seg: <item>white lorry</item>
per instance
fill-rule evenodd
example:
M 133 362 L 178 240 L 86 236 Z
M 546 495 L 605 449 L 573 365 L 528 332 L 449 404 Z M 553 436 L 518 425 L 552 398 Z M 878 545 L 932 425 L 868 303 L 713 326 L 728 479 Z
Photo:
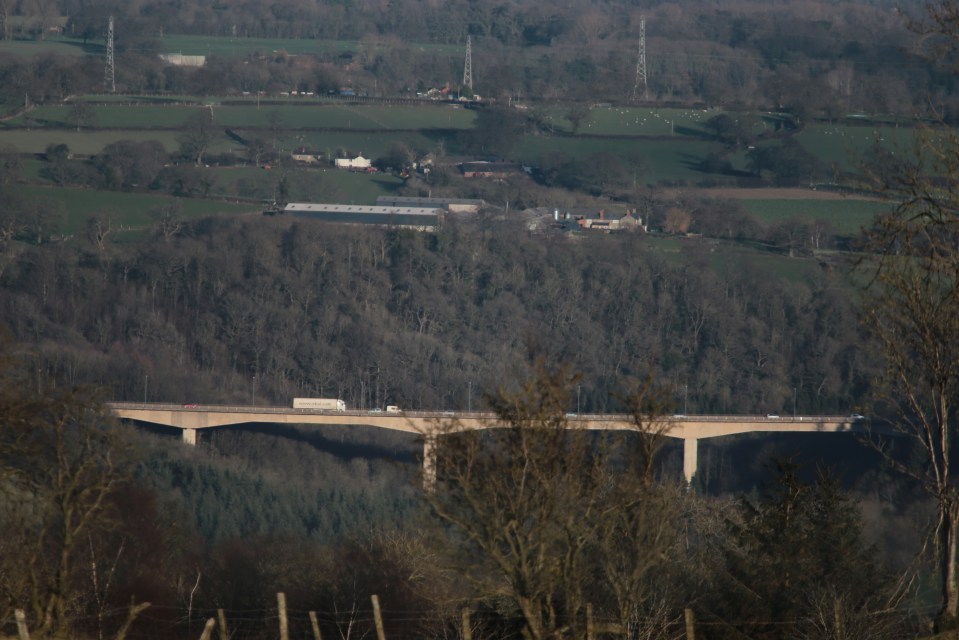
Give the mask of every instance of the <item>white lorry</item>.
M 293 398 L 293 409 L 309 409 L 333 411 L 346 411 L 346 405 L 344 401 L 340 399 L 330 398 Z

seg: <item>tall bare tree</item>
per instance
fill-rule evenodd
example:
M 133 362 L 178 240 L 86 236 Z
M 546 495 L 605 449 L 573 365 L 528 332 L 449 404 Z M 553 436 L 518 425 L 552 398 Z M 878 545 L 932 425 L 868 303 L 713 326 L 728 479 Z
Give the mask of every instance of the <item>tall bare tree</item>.
M 956 562 L 959 546 L 959 478 L 952 466 L 959 391 L 959 252 L 959 194 L 955 187 L 959 180 L 959 136 L 946 127 L 922 129 L 910 162 L 888 160 L 882 171 L 883 188 L 899 201 L 892 212 L 878 218 L 866 235 L 867 258 L 859 264 L 872 275 L 864 301 L 864 325 L 876 341 L 885 365 L 877 390 L 878 413 L 888 420 L 889 426 L 907 438 L 921 454 L 918 464 L 892 454 L 881 440 L 873 441 L 896 469 L 919 482 L 936 504 L 936 516 L 930 536 L 941 581 L 941 608 L 937 622 L 942 629 L 955 627 L 959 613 L 959 576 Z
M 952 467 L 959 392 L 959 252 L 959 137 L 950 126 L 919 126 L 911 152 L 892 154 L 880 150 L 871 171 L 878 187 L 897 204 L 892 211 L 879 217 L 866 233 L 866 258 L 859 263 L 871 276 L 863 307 L 864 325 L 878 343 L 885 367 L 877 389 L 878 406 L 894 430 L 907 437 L 921 455 L 910 460 L 893 455 L 880 438 L 872 441 L 896 469 L 919 482 L 937 506 L 928 541 L 940 579 L 940 607 L 936 625 L 943 630 L 959 626 L 959 478 Z M 923 34 L 933 60 L 953 65 L 959 42 L 959 1 L 944 0 L 927 4 L 927 19 L 910 23 L 912 30 Z
M 679 539 L 680 518 L 668 517 L 675 505 L 654 487 L 652 465 L 662 431 L 652 434 L 618 433 L 611 436 L 587 431 L 566 415 L 577 377 L 564 368 L 550 369 L 538 361 L 529 380 L 514 390 L 501 389 L 485 399 L 496 415 L 485 432 L 462 432 L 456 423 L 441 425 L 436 462 L 436 481 L 427 497 L 433 512 L 448 533 L 452 555 L 469 563 L 465 571 L 481 598 L 499 598 L 513 603 L 522 619 L 524 636 L 532 640 L 584 636 L 587 604 L 596 604 L 625 628 L 643 609 L 643 586 L 649 583 L 651 572 L 667 563 Z M 635 416 L 637 430 L 653 427 L 658 422 L 643 411 L 656 410 L 654 398 L 662 397 L 645 385 L 646 395 L 626 402 Z
M 0 596 L 0 612 L 28 605 L 32 621 L 31 626 L 39 636 L 67 637 L 71 625 L 71 614 L 79 596 L 76 581 L 78 567 L 83 559 L 83 541 L 102 524 L 108 497 L 120 480 L 119 448 L 114 435 L 108 427 L 110 419 L 96 391 L 88 388 L 45 387 L 42 382 L 23 374 L 22 366 L 2 352 L 8 347 L 2 345 L 0 351 L 4 366 L 0 372 L 0 505 L 5 539 L 16 539 L 17 555 L 3 557 L 1 573 L 5 575 Z

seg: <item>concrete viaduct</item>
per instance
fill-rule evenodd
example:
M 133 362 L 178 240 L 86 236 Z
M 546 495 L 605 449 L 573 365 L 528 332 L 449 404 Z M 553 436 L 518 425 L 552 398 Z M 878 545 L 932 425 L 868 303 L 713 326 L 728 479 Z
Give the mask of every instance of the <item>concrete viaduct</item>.
M 184 443 L 195 445 L 197 430 L 253 423 L 350 425 L 375 427 L 424 435 L 424 462 L 428 476 L 433 456 L 433 436 L 446 432 L 496 428 L 503 427 L 494 414 L 484 412 L 408 411 L 393 413 L 377 411 L 329 411 L 280 407 L 265 407 L 112 402 L 107 404 L 118 418 L 166 426 L 181 429 Z M 676 416 L 663 418 L 667 436 L 684 441 L 684 476 L 690 483 L 698 470 L 698 441 L 702 439 L 757 432 L 829 432 L 867 432 L 869 423 L 859 417 L 814 416 L 781 417 L 777 416 Z M 636 430 L 628 416 L 619 414 L 568 414 L 569 427 L 596 430 Z

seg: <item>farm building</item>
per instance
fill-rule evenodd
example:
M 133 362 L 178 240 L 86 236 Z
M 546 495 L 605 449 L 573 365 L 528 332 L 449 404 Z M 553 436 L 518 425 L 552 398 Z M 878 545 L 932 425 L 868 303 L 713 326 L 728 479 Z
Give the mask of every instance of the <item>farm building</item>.
M 177 53 L 173 54 L 159 54 L 159 58 L 164 62 L 173 66 L 196 67 L 201 67 L 205 65 L 206 56 L 200 55 L 185 55 Z
M 335 159 L 335 165 L 337 168 L 357 170 L 365 170 L 371 168 L 371 160 L 360 155 L 354 158 L 339 158 Z
M 581 216 L 576 218 L 576 220 L 581 229 L 595 231 L 611 232 L 612 231 L 633 231 L 638 229 L 642 229 L 641 219 L 633 216 L 631 212 L 627 212 L 624 216 L 608 215 L 601 209 L 598 213 Z
M 516 163 L 502 162 L 474 161 L 472 162 L 464 162 L 459 165 L 464 177 L 469 178 L 504 178 L 517 175 L 521 175 L 525 173 L 525 168 L 521 165 Z
M 401 227 L 424 231 L 433 231 L 442 220 L 443 211 L 437 208 L 354 205 L 333 204 L 289 203 L 283 209 L 283 213 L 292 216 L 328 222 L 347 224 L 369 224 L 382 226 Z
M 315 164 L 322 158 L 320 153 L 310 149 L 307 147 L 298 147 L 291 152 L 291 161 L 304 164 Z
M 641 217 L 637 216 L 634 210 L 628 210 L 624 213 L 609 213 L 602 209 L 563 209 L 555 208 L 548 215 L 543 209 L 535 210 L 539 215 L 532 220 L 529 226 L 531 230 L 543 232 L 549 230 L 561 232 L 584 231 L 604 232 L 633 231 L 645 231 Z
M 377 201 L 378 206 L 441 208 L 453 213 L 475 213 L 486 204 L 484 200 L 478 199 L 466 199 L 419 197 L 389 196 L 378 196 Z

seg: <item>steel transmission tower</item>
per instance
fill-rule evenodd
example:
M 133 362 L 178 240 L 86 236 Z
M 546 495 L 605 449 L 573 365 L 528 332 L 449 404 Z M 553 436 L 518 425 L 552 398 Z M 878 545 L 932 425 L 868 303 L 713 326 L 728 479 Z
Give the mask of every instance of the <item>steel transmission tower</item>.
M 647 71 L 646 66 L 646 48 L 645 25 L 645 17 L 641 16 L 640 30 L 635 81 L 632 96 L 634 100 L 636 98 L 642 83 L 643 95 L 644 99 L 648 99 Z
M 463 77 L 463 86 L 468 92 L 468 98 L 472 101 L 473 95 L 473 81 L 472 72 L 471 49 L 471 36 L 467 35 L 464 70 Z
M 107 92 L 112 93 L 116 93 L 115 79 L 114 56 L 114 19 L 111 15 L 109 18 L 106 49 L 106 61 L 104 77 L 104 85 Z

